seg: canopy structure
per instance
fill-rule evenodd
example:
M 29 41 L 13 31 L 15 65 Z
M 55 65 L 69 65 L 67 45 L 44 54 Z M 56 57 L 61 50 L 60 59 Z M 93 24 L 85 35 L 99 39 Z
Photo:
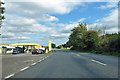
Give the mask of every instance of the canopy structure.
M 13 46 L 39 46 L 39 44 L 29 43 L 21 43 L 17 44 L 10 44 Z
M 9 46 L 9 44 L 0 44 L 0 46 Z
M 39 44 L 29 43 L 20 43 L 16 44 L 11 44 L 12 46 L 23 47 L 24 45 L 25 49 L 25 50 L 29 51 L 29 50 L 33 49 L 38 46 L 39 46 Z

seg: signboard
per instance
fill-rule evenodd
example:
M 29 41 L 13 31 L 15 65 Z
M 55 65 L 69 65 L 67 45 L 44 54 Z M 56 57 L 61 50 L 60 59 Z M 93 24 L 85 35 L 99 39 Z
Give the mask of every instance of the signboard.
M 49 51 L 51 51 L 51 41 L 49 41 Z

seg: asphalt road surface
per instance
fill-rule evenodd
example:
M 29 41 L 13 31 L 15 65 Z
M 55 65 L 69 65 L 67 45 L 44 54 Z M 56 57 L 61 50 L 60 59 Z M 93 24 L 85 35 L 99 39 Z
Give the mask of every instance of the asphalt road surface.
M 56 50 L 51 56 L 47 57 L 44 59 L 39 61 L 34 65 L 27 67 L 15 74 L 12 74 L 6 77 L 7 78 L 118 78 L 118 59 L 117 57 L 101 55 L 94 54 L 88 53 L 83 53 L 75 51 L 63 50 Z
M 8 77 L 12 74 L 17 74 L 15 73 L 21 72 L 19 71 L 25 68 L 25 67 L 33 65 L 40 60 L 41 60 L 47 56 L 51 55 L 49 54 L 37 54 L 33 55 L 35 54 L 25 53 L 20 53 L 22 54 L 8 55 L 2 55 L 2 61 L 1 59 L 2 65 L 0 69 L 2 68 L 2 78 Z

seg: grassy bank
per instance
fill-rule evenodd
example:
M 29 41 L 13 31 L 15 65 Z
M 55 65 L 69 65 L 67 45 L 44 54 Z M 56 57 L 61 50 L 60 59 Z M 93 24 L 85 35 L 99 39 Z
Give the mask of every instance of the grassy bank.
M 116 52 L 108 52 L 96 51 L 87 51 L 75 50 L 76 51 L 77 51 L 85 53 L 88 52 L 86 53 L 90 53 L 102 55 L 113 56 L 120 57 L 120 53 Z
M 115 56 L 120 57 L 120 53 L 116 52 L 106 52 L 94 51 L 88 51 L 91 53 L 98 54 L 111 56 Z

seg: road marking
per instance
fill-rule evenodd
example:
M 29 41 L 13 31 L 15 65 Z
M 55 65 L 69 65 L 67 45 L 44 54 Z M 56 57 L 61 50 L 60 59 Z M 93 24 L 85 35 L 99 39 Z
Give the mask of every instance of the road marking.
M 92 61 L 100 64 L 106 66 L 104 65 L 108 65 L 95 60 L 90 60 Z
M 34 60 L 27 60 L 23 62 L 29 62 Z
M 47 56 L 44 58 L 49 58 Z
M 13 74 L 6 76 L 5 79 L 9 78 L 15 75 L 16 74 Z
M 45 58 L 41 59 L 44 60 L 44 59 Z
M 80 56 L 78 53 L 77 56 Z
M 46 58 L 47 57 L 44 57 L 44 61 Z
M 43 61 L 41 60 L 37 61 L 39 62 Z
M 32 63 L 34 64 L 30 64 L 32 65 L 36 65 L 38 63 Z
M 29 68 L 29 67 L 30 66 L 26 67 L 20 70 L 21 71 L 23 71 Z

